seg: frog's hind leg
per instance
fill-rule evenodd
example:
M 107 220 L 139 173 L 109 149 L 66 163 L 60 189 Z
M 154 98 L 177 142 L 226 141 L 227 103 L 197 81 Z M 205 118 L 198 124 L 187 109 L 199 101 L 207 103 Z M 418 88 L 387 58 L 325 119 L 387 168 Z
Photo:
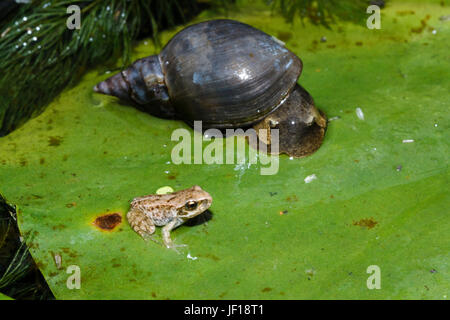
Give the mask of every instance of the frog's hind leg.
M 132 208 L 127 214 L 127 219 L 130 225 L 136 233 L 137 233 L 145 240 L 149 239 L 161 245 L 163 244 L 154 238 L 155 226 L 152 220 L 144 213 L 138 208 Z

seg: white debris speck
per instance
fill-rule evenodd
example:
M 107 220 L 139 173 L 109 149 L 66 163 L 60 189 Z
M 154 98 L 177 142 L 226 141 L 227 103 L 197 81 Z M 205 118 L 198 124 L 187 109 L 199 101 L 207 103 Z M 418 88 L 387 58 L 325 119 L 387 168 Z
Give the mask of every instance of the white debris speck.
M 19 238 L 19 239 L 21 243 L 25 240 L 24 239 L 21 235 Z
M 188 259 L 193 260 L 197 260 L 198 258 L 199 257 L 194 257 L 189 254 L 191 253 L 188 253 L 187 256 Z
M 433 29 L 432 32 L 433 35 L 437 33 L 437 30 L 435 29 Z
M 361 108 L 357 107 L 359 108 L 356 108 L 356 113 L 357 117 L 361 120 L 364 120 L 364 114 Z
M 60 269 L 62 264 L 62 259 L 61 255 L 57 254 L 55 254 L 54 257 L 55 262 L 57 269 Z
M 311 277 L 315 275 L 316 273 L 316 271 L 315 270 L 311 268 L 312 269 L 307 269 L 305 270 L 305 274 L 309 277 Z
M 335 116 L 330 118 L 329 117 L 328 122 L 334 121 L 340 119 L 340 117 L 339 116 Z
M 306 183 L 309 183 L 314 180 L 318 178 L 317 177 L 316 174 L 312 174 L 308 176 L 304 179 L 305 184 Z
M 145 40 L 144 45 L 148 45 L 148 41 L 146 41 Z
M 23 17 L 23 21 L 27 21 L 27 17 Z
M 292 155 L 290 158 L 289 156 L 289 160 L 293 160 L 294 158 Z
M 169 174 L 171 172 L 167 170 L 165 171 L 164 172 L 164 173 Z
M 412 139 L 405 139 L 401 142 L 404 143 L 412 143 L 415 141 Z
M 435 122 L 434 127 L 438 127 L 438 124 L 436 123 Z
M 372 149 L 375 151 L 378 149 L 375 147 Z

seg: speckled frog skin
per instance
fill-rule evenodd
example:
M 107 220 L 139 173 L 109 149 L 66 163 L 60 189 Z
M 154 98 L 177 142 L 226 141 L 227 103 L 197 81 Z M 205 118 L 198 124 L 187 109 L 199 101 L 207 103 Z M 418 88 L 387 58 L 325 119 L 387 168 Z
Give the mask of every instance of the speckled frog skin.
M 193 186 L 193 187 L 168 194 L 158 195 L 154 194 L 136 198 L 131 203 L 130 211 L 127 214 L 127 218 L 131 226 L 142 238 L 147 239 L 149 238 L 155 241 L 152 236 L 155 231 L 155 226 L 163 226 L 162 231 L 162 236 L 164 244 L 167 248 L 175 248 L 182 245 L 175 245 L 171 239 L 170 234 L 171 230 L 179 226 L 188 220 L 204 212 L 211 206 L 212 198 L 209 193 L 205 191 L 199 186 Z

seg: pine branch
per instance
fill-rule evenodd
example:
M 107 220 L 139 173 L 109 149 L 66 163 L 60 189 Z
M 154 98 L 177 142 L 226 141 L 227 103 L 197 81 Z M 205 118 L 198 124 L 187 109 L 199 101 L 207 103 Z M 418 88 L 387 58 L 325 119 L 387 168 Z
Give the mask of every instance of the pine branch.
M 43 106 L 50 102 L 65 86 L 75 83 L 84 69 L 108 58 L 121 56 L 123 64 L 130 64 L 131 42 L 144 30 L 151 33 L 156 42 L 159 27 L 173 25 L 187 12 L 195 10 L 195 0 L 133 0 L 90 1 L 46 0 L 37 0 L 30 4 L 21 6 L 18 12 L 9 23 L 5 24 L 0 31 L 0 82 L 0 136 L 7 134 L 31 116 L 41 111 Z M 81 9 L 81 30 L 69 30 L 66 25 L 66 21 L 69 16 L 66 11 L 68 6 L 77 4 Z

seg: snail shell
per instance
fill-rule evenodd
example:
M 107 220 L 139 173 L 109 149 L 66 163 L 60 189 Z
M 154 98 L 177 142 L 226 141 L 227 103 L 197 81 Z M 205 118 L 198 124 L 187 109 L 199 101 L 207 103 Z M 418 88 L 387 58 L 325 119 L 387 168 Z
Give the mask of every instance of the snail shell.
M 95 86 L 94 91 L 128 100 L 152 109 L 162 109 L 163 113 L 169 114 L 173 112 L 187 123 L 192 124 L 194 120 L 202 120 L 204 128 L 222 128 L 246 126 L 259 121 L 278 108 L 288 97 L 302 71 L 302 61 L 278 40 L 267 34 L 246 24 L 237 21 L 224 19 L 208 21 L 189 26 L 178 33 L 168 42 L 159 55 L 150 56 L 136 61 L 128 68 Z

